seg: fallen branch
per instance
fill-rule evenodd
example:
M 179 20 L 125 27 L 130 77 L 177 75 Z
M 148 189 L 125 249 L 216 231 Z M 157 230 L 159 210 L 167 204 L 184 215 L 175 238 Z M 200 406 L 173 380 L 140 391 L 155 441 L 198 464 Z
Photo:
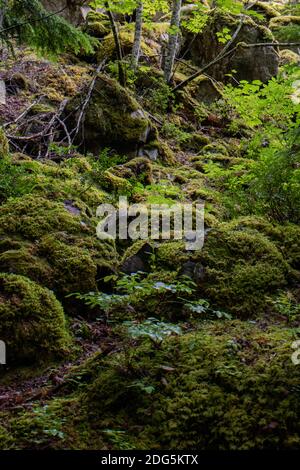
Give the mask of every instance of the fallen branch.
M 4 128 L 8 127 L 10 125 L 15 124 L 20 121 L 23 117 L 25 117 L 28 113 L 34 106 L 40 102 L 43 97 L 42 95 L 39 99 L 30 104 L 15 120 L 5 123 L 3 125 Z

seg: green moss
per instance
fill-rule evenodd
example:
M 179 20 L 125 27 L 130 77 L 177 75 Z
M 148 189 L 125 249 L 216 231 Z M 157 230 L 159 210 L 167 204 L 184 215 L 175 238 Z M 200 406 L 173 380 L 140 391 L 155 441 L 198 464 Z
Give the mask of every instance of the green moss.
M 102 41 L 99 49 L 97 57 L 98 61 L 107 60 L 111 60 L 116 59 L 115 41 L 112 33 L 108 34 Z M 128 31 L 120 29 L 119 33 L 119 37 L 122 49 L 124 55 L 130 54 L 132 50 L 134 35 L 133 31 Z M 153 50 L 150 46 L 149 47 L 143 39 L 141 45 L 141 53 L 147 56 L 147 55 L 151 57 L 153 54 Z
M 292 64 L 296 65 L 300 63 L 300 57 L 297 53 L 287 49 L 283 50 L 282 49 L 279 53 L 280 59 L 280 64 L 283 65 L 287 65 Z
M 253 324 L 237 321 L 202 325 L 200 330 L 177 337 L 167 338 L 157 350 L 146 343 L 131 350 L 131 354 L 121 353 L 102 360 L 98 357 L 89 363 L 90 377 L 94 377 L 84 400 L 90 411 L 90 426 L 100 429 L 105 422 L 105 428 L 124 430 L 124 440 L 131 442 L 132 448 L 142 449 L 153 448 L 159 449 L 174 448 L 180 449 L 217 450 L 299 448 L 300 443 L 298 414 L 300 410 L 299 395 L 296 391 L 299 384 L 299 372 L 290 360 L 292 332 L 277 328 L 268 328 L 264 331 Z M 153 391 L 146 394 L 145 387 L 149 387 Z
M 286 15 L 288 16 L 281 16 L 273 18 L 271 20 L 269 25 L 271 29 L 274 29 L 293 24 L 296 25 L 300 25 L 300 16 L 290 16 Z
M 204 154 L 206 153 L 209 154 L 220 154 L 224 156 L 229 156 L 228 153 L 228 151 L 225 145 L 221 143 L 213 143 L 205 146 L 203 148 L 201 152 Z
M 0 127 L 0 159 L 7 157 L 9 153 L 9 146 L 8 141 L 6 137 L 5 133 L 2 127 Z
M 90 35 L 99 38 L 101 38 L 105 36 L 110 32 L 110 28 L 108 16 L 102 13 L 94 11 L 90 11 L 87 16 L 86 18 L 86 22 L 85 31 L 86 32 Z
M 103 174 L 103 178 L 105 183 L 105 187 L 110 190 L 112 190 L 118 192 L 122 192 L 126 194 L 131 191 L 132 187 L 132 184 L 124 178 L 116 175 L 111 171 L 110 170 L 106 170 Z
M 123 152 L 130 147 L 136 148 L 138 145 L 147 141 L 151 127 L 149 120 L 135 99 L 130 95 L 129 91 L 119 85 L 117 81 L 99 74 L 95 83 L 92 96 L 86 111 L 84 123 L 85 148 L 96 154 L 106 146 L 108 146 L 119 149 Z M 82 93 L 70 101 L 67 107 L 67 111 L 68 115 L 72 114 L 69 125 L 70 129 L 77 122 L 78 116 L 78 107 L 81 103 Z
M 292 268 L 300 270 L 300 250 L 298 241 L 300 236 L 300 230 L 299 226 L 292 224 L 281 225 L 272 223 L 262 217 L 254 216 L 245 216 L 233 220 L 225 224 L 226 228 L 232 230 L 244 231 L 250 230 L 255 231 L 269 238 L 275 245 L 282 254 L 285 260 Z
M 63 204 L 54 202 L 44 198 L 33 195 L 27 195 L 20 199 L 11 199 L 1 207 L 0 224 L 0 233 L 12 234 L 16 233 L 33 240 L 47 233 L 59 230 L 64 230 L 70 233 L 93 233 L 93 228 L 84 223 L 85 216 L 81 217 L 73 214 L 65 208 Z
M 45 286 L 49 287 L 53 287 L 53 270 L 46 260 L 37 256 L 36 245 L 24 242 L 14 249 L 8 249 L 0 254 L 0 271 L 4 272 L 17 274 L 25 276 Z M 5 247 L 1 246 L 1 251 Z
M 162 161 L 166 164 L 170 165 L 174 165 L 176 162 L 176 158 L 175 154 L 168 144 L 162 141 L 159 141 L 159 154 L 161 158 Z
M 40 241 L 38 247 L 39 256 L 43 259 L 46 259 L 52 269 L 53 275 L 53 281 L 52 288 L 62 297 L 73 292 L 85 292 L 97 290 L 97 281 L 106 274 L 113 272 L 117 265 L 117 261 L 115 248 L 113 244 L 107 240 L 100 241 L 96 237 L 77 237 L 60 232 L 43 237 Z
M 67 308 L 69 304 L 65 297 L 68 294 L 75 292 L 86 292 L 90 290 L 96 290 L 99 280 L 106 275 L 114 272 L 118 264 L 117 253 L 113 242 L 97 239 L 96 232 L 97 219 L 93 218 L 88 206 L 81 201 L 64 200 L 64 202 L 55 202 L 36 193 L 16 199 L 10 199 L 6 204 L 2 205 L 0 218 L 1 222 L 0 234 L 2 238 L 0 245 L 0 269 L 5 272 L 23 275 L 54 291 Z
M 96 237 L 96 232 L 94 237 L 74 235 L 63 232 L 57 232 L 43 236 L 33 244 L 23 241 L 15 242 L 15 246 L 5 243 L 0 244 L 0 271 L 26 276 L 42 285 L 52 289 L 65 305 L 68 305 L 65 296 L 74 292 L 86 292 L 97 289 L 97 282 L 107 274 L 115 271 L 118 265 L 117 254 L 113 243 L 107 240 L 100 241 Z
M 55 112 L 55 107 L 46 103 L 40 103 L 36 104 L 30 108 L 30 115 L 46 114 Z
M 152 166 L 151 162 L 148 158 L 142 157 L 137 157 L 122 165 L 119 165 L 109 170 L 109 173 L 113 174 L 119 177 L 127 180 L 136 181 L 146 185 L 151 184 L 153 180 L 152 177 Z
M 260 313 L 265 312 L 266 306 L 266 295 L 285 285 L 288 270 L 288 266 L 276 245 L 263 235 L 257 232 L 249 230 L 229 230 L 225 227 L 219 226 L 218 230 L 213 230 L 209 233 L 202 252 L 202 260 L 205 265 L 206 276 L 203 287 L 206 294 L 221 307 L 231 311 L 241 317 L 255 316 Z
M 66 352 L 69 341 L 69 338 L 66 330 L 64 314 L 62 307 L 52 292 L 42 287 L 25 277 L 12 274 L 0 274 L 0 337 L 6 343 L 7 349 L 7 361 L 9 364 L 16 363 L 36 362 L 44 355 L 58 356 Z
M 164 269 L 173 269 L 175 270 L 181 268 L 184 263 L 189 260 L 190 256 L 185 247 L 185 242 L 181 240 L 170 241 L 163 243 L 158 246 L 156 250 L 156 262 Z
M 256 11 L 261 12 L 265 15 L 267 19 L 279 17 L 281 12 L 277 11 L 276 7 L 278 7 L 278 4 L 273 5 L 262 1 L 257 1 L 251 9 L 253 9 Z
M 119 352 L 107 355 L 97 353 L 72 371 L 66 381 L 65 397 L 50 399 L 45 407 L 35 407 L 16 416 L 1 414 L 2 421 L 8 424 L 1 430 L 5 437 L 4 446 L 27 448 L 40 445 L 44 448 L 65 449 L 106 449 L 111 447 L 115 450 L 134 449 L 195 449 L 199 450 L 300 449 L 300 431 L 299 422 L 300 402 L 298 390 L 300 381 L 299 370 L 291 361 L 291 344 L 294 339 L 293 331 L 276 326 L 270 327 L 235 320 L 202 323 L 196 330 L 167 338 L 157 347 L 147 340 L 138 343 L 125 341 Z

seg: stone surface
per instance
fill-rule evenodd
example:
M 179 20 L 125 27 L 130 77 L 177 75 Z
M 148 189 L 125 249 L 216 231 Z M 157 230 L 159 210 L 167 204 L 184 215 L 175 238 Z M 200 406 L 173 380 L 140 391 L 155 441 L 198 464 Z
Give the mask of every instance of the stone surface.
M 51 12 L 61 12 L 58 14 L 66 19 L 66 20 L 75 25 L 80 24 L 84 19 L 81 7 L 90 3 L 86 0 L 42 0 L 41 2 L 46 9 Z
M 227 57 L 210 68 L 207 73 L 216 80 L 221 81 L 226 81 L 226 74 L 230 74 L 232 70 L 236 70 L 235 77 L 238 80 L 249 80 L 247 81 L 259 80 L 266 82 L 278 73 L 279 57 L 277 51 L 272 47 L 260 47 L 255 49 L 255 55 L 252 48 L 240 48 L 232 55 Z M 202 67 L 212 61 L 224 48 L 224 44 L 219 43 L 216 33 L 222 31 L 224 27 L 229 28 L 232 36 L 239 25 L 239 18 L 215 11 L 211 16 L 202 32 L 196 36 L 196 38 L 193 42 L 191 33 L 185 33 L 185 41 L 181 53 L 186 53 L 186 58 L 190 58 L 195 65 Z M 257 24 L 251 19 L 247 18 L 233 46 L 240 42 L 251 44 L 272 41 L 272 33 L 265 27 Z
M 96 154 L 105 147 L 109 146 L 125 153 L 134 151 L 138 152 L 138 148 L 147 142 L 152 138 L 151 125 L 145 113 L 134 98 L 124 88 L 119 85 L 117 81 L 99 74 L 97 78 L 88 103 L 85 110 L 85 114 L 81 122 L 80 131 L 78 134 L 78 143 L 84 144 L 84 149 Z M 75 128 L 79 119 L 82 105 L 89 91 L 84 89 L 81 94 L 76 96 L 67 105 L 66 112 L 68 117 L 67 124 L 70 130 Z

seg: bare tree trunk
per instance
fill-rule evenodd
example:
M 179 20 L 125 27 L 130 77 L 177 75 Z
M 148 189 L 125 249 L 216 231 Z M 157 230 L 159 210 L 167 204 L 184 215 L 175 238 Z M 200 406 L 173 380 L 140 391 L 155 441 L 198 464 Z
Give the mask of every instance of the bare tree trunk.
M 114 17 L 113 13 L 110 8 L 109 3 L 107 0 L 104 5 L 105 5 L 110 22 L 111 28 L 113 35 L 115 44 L 118 63 L 118 69 L 119 81 L 122 86 L 126 86 L 126 79 L 122 63 L 123 56 L 122 53 L 117 26 Z
M 0 28 L 2 31 L 4 20 L 5 14 L 7 6 L 7 4 L 8 0 L 0 0 Z
M 178 44 L 178 38 L 180 22 L 180 15 L 182 3 L 182 0 L 173 0 L 172 14 L 170 26 L 171 30 L 169 34 L 169 38 L 166 58 L 165 61 L 164 73 L 165 79 L 169 84 L 171 80 L 174 64 L 177 46 Z
M 143 1 L 139 0 L 136 12 L 135 30 L 134 41 L 132 50 L 132 54 L 131 65 L 134 71 L 137 68 L 139 59 L 141 45 L 142 29 L 143 17 L 142 19 L 143 11 Z

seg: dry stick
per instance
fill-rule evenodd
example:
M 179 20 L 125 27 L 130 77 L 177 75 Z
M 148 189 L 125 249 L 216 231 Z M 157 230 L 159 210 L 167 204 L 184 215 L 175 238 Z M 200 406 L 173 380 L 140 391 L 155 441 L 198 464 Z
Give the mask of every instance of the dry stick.
M 95 72 L 95 75 L 90 84 L 87 95 L 81 109 L 77 123 L 76 127 L 72 130 L 70 134 L 72 134 L 72 144 L 79 132 L 82 120 L 86 109 L 89 103 L 95 84 L 97 77 L 98 74 L 104 65 L 106 61 L 106 59 L 100 63 Z
M 34 106 L 40 102 L 43 97 L 42 95 L 41 97 L 28 106 L 15 120 L 5 123 L 1 126 L 5 128 L 12 124 L 16 124 L 18 122 L 24 117 L 28 114 L 28 113 Z
M 56 119 L 61 115 L 64 109 L 67 102 L 67 100 L 64 100 L 60 105 L 57 113 L 53 115 L 53 116 L 47 126 L 41 131 L 35 134 L 34 134 L 27 136 L 19 136 L 8 134 L 7 133 L 6 137 L 11 140 L 23 141 L 27 142 L 28 141 L 34 140 L 41 137 L 47 137 L 51 135 L 52 135 L 52 128 Z
M 68 141 L 68 143 L 69 149 L 72 145 L 72 143 L 71 138 L 66 125 L 64 121 L 58 117 L 57 116 L 57 121 L 60 123 L 64 130 Z M 63 138 L 62 141 L 64 140 Z

